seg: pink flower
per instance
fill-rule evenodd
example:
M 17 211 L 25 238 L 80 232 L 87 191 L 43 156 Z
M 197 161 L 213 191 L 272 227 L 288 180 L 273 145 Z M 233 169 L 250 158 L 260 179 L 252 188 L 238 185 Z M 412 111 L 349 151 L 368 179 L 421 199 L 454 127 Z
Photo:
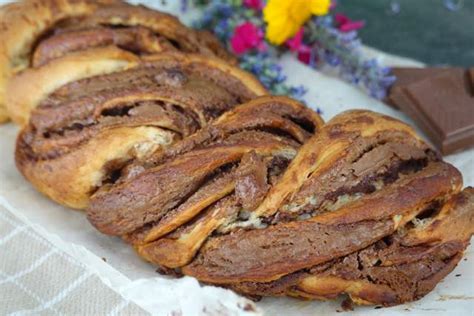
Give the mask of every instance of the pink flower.
M 350 19 L 345 15 L 343 14 L 337 13 L 336 15 L 335 13 L 335 18 L 336 24 L 341 32 L 348 32 L 360 29 L 365 25 L 365 21 L 354 21 Z
M 300 29 L 295 35 L 295 36 L 290 39 L 286 41 L 286 44 L 292 52 L 297 52 L 297 56 L 298 60 L 299 60 L 305 64 L 309 64 L 311 60 L 311 48 L 303 42 L 304 29 L 300 27 Z
M 235 28 L 234 33 L 231 39 L 231 44 L 233 51 L 237 54 L 243 54 L 248 50 L 254 48 L 263 49 L 262 41 L 264 36 L 263 31 L 256 26 L 250 22 L 245 22 Z
M 301 45 L 298 51 L 298 60 L 305 64 L 310 64 L 311 60 L 311 49 L 310 47 L 306 45 Z
M 264 6 L 262 0 L 244 0 L 244 5 L 249 8 L 251 8 L 255 10 L 259 10 L 263 9 Z
M 286 45 L 289 47 L 290 51 L 294 51 L 292 52 L 298 51 L 300 47 L 303 43 L 303 32 L 304 32 L 303 28 L 299 28 L 301 29 L 295 34 L 295 36 L 286 41 Z

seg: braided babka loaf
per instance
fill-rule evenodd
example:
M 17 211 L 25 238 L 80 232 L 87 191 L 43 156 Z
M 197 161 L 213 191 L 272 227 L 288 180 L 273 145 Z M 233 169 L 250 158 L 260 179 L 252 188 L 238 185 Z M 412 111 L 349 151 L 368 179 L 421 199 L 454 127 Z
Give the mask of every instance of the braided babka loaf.
M 17 155 L 18 166 L 24 175 L 42 192 L 63 205 L 79 209 L 87 207 L 90 195 L 97 189 L 117 177 L 117 172 L 134 159 L 143 159 L 161 148 L 190 135 L 227 110 L 240 103 L 266 93 L 260 83 L 249 74 L 220 60 L 198 55 L 184 55 L 180 53 L 163 53 L 145 57 L 127 70 L 83 79 L 63 85 L 48 96 L 34 110 L 29 123 L 18 138 Z
M 345 293 L 357 304 L 393 305 L 418 299 L 433 289 L 458 263 L 474 232 L 474 188 L 462 188 L 462 175 L 421 140 L 409 126 L 395 119 L 368 111 L 357 110 L 341 113 L 326 124 L 316 113 L 296 101 L 283 97 L 271 97 L 254 77 L 232 65 L 235 61 L 211 35 L 186 28 L 173 16 L 114 0 L 30 0 L 0 8 L 0 120 L 6 119 L 5 104 L 13 120 L 24 125 L 18 137 L 15 156 L 18 168 L 37 189 L 55 201 L 69 207 L 86 210 L 89 221 L 101 232 L 123 238 L 146 260 L 158 266 L 164 273 L 190 275 L 203 282 L 222 286 L 249 296 L 289 296 L 312 299 L 333 299 Z
M 325 125 L 318 115 L 295 101 L 282 97 L 260 97 L 229 110 L 206 126 L 194 129 L 175 142 L 145 155 L 127 155 L 110 163 L 103 163 L 103 180 L 95 186 L 86 210 L 89 221 L 104 234 L 120 236 L 134 247 L 140 256 L 157 265 L 166 273 L 183 273 L 207 283 L 220 285 L 250 296 L 290 296 L 314 299 L 332 299 L 345 292 L 357 304 L 395 305 L 420 298 L 433 289 L 436 284 L 457 265 L 474 231 L 474 188 L 462 189 L 462 175 L 421 140 L 410 127 L 392 118 L 368 111 L 351 111 L 340 114 Z M 44 181 L 46 171 L 52 179 L 61 179 L 64 169 L 43 167 L 44 161 L 71 154 L 63 151 L 60 142 L 51 143 L 42 154 L 54 153 L 51 158 L 39 158 L 30 147 L 35 141 L 33 123 L 42 115 L 39 107 L 18 140 L 17 163 L 25 175 L 38 173 L 36 181 Z M 108 139 L 115 145 L 123 134 Z M 88 142 L 94 142 L 95 134 L 90 134 Z M 80 154 L 83 146 L 73 149 Z
M 192 30 L 183 25 L 173 16 L 141 6 L 134 6 L 118 0 L 24 0 L 0 7 L 0 122 L 10 117 L 19 124 L 27 123 L 30 110 L 36 106 L 48 95 L 65 83 L 92 76 L 126 69 L 135 65 L 139 56 L 171 51 L 178 51 L 220 58 L 234 64 L 236 59 L 222 48 L 216 39 L 207 32 Z

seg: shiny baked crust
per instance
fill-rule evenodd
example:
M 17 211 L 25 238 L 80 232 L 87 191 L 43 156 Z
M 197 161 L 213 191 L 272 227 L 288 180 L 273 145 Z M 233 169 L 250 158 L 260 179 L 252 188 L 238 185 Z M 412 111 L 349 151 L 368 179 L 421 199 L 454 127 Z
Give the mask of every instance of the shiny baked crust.
M 72 82 L 85 78 L 97 75 L 106 74 L 131 68 L 139 65 L 139 58 L 133 54 L 114 47 L 106 47 L 100 48 L 90 49 L 84 52 L 78 52 L 70 54 L 54 60 L 38 68 L 30 68 L 17 74 L 16 76 L 12 77 L 7 85 L 7 92 L 5 98 L 9 108 L 12 120 L 18 124 L 23 125 L 27 123 L 32 109 L 39 105 L 48 95 L 63 85 Z
M 257 95 L 266 94 L 265 88 L 251 75 L 221 60 L 221 59 L 192 54 L 181 54 L 177 52 L 164 52 L 160 54 L 144 56 L 140 58 L 133 54 L 114 47 L 103 47 L 69 54 L 54 60 L 40 67 L 27 69 L 13 77 L 7 86 L 8 92 L 6 96 L 7 103 L 15 111 L 10 111 L 13 120 L 21 125 L 27 124 L 32 109 L 36 107 L 50 94 L 63 85 L 72 82 L 97 75 L 117 72 L 133 68 L 145 63 L 152 62 L 156 60 L 167 60 L 171 62 L 184 64 L 197 63 L 206 64 L 212 67 L 218 68 L 225 72 L 229 72 L 232 76 L 245 83 L 247 87 Z
M 251 75 L 216 58 L 173 52 L 151 56 L 138 60 L 130 56 L 129 62 L 124 65 L 125 70 L 84 78 L 80 80 L 69 82 L 76 70 L 77 60 L 68 69 L 62 58 L 60 66 L 56 67 L 56 60 L 45 65 L 49 70 L 42 72 L 43 68 L 31 69 L 18 76 L 26 84 L 17 88 L 31 91 L 23 99 L 34 103 L 31 119 L 18 138 L 16 157 L 18 168 L 36 188 L 57 202 L 70 207 L 81 209 L 87 206 L 90 195 L 110 178 L 109 173 L 135 159 L 142 159 L 203 127 L 211 120 L 235 105 L 267 93 L 262 85 Z M 83 53 L 77 58 L 85 58 Z
M 0 8 L 0 115 L 0 122 L 8 119 L 5 106 L 5 87 L 10 77 L 17 71 L 28 67 L 31 48 L 38 37 L 46 30 L 58 21 L 68 17 L 90 14 L 103 4 L 117 2 L 113 0 L 95 1 L 90 0 L 78 1 L 56 0 L 34 0 L 11 3 Z
M 63 62 L 71 66 L 75 58 L 79 58 L 76 73 L 81 72 L 84 77 L 88 71 L 80 68 L 94 69 L 98 65 L 108 72 L 113 71 L 121 64 L 128 62 L 130 58 L 126 56 L 120 57 L 120 53 L 110 53 L 114 56 L 104 56 L 104 51 L 96 53 L 86 51 L 110 46 L 138 55 L 153 54 L 163 51 L 177 50 L 189 53 L 195 53 L 219 58 L 235 64 L 235 58 L 225 51 L 213 36 L 207 33 L 190 29 L 181 24 L 178 19 L 168 14 L 152 10 L 142 6 L 134 6 L 118 0 L 29 0 L 6 5 L 0 8 L 0 122 L 7 120 L 9 115 L 19 123 L 26 123 L 28 107 L 16 101 L 17 89 L 6 88 L 11 77 L 22 70 L 41 67 L 56 59 L 67 58 Z M 88 64 L 78 56 L 67 56 L 81 53 L 86 52 Z M 17 80 L 12 87 L 22 83 Z M 111 64 L 111 59 L 116 62 Z
M 87 211 L 89 221 L 103 233 L 122 237 L 135 248 L 140 256 L 157 265 L 164 271 L 192 276 L 203 282 L 220 285 L 251 296 L 291 296 L 313 299 L 332 299 L 345 293 L 357 304 L 393 305 L 418 299 L 433 289 L 458 263 L 474 231 L 474 188 L 462 189 L 462 178 L 457 169 L 441 160 L 437 153 L 424 143 L 409 126 L 395 119 L 368 111 L 351 111 L 340 114 L 323 126 L 320 119 L 288 100 L 264 97 L 240 106 L 222 116 L 206 128 L 172 145 L 148 161 L 133 164 L 141 171 L 131 177 L 121 177 L 113 184 L 95 192 Z

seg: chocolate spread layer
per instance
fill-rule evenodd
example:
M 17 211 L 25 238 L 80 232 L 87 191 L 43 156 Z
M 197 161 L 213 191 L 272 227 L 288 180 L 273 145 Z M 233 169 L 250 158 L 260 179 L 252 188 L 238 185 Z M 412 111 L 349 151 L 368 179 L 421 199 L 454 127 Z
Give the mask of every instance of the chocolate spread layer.
M 291 200 L 289 200 L 277 216 L 281 218 L 291 218 L 306 213 L 321 213 L 341 206 L 352 199 L 356 199 L 363 194 L 372 193 L 379 190 L 407 174 L 418 171 L 425 167 L 430 162 L 438 161 L 437 155 L 426 146 L 422 147 L 411 139 L 404 140 L 397 132 L 385 134 L 385 140 L 381 143 L 377 143 L 377 138 L 359 140 L 351 147 L 350 154 L 343 157 L 334 163 L 333 167 L 315 177 L 308 179 Z
M 253 151 L 243 156 L 237 171 L 237 178 L 235 186 L 235 194 L 240 203 L 245 210 L 252 210 L 256 208 L 263 199 L 269 188 L 267 177 L 267 169 L 265 163 L 261 157 L 258 157 L 256 153 Z
M 204 150 L 198 153 L 190 153 L 158 168 L 145 171 L 127 183 L 122 184 L 107 192 L 95 196 L 88 210 L 88 219 L 104 233 L 119 235 L 133 231 L 147 223 L 160 219 L 166 212 L 175 207 L 184 199 L 198 189 L 209 175 L 217 168 L 238 161 L 247 149 L 236 149 L 231 151 L 223 150 Z M 155 185 L 160 182 L 160 186 Z
M 255 106 L 237 107 L 235 111 L 227 113 L 210 126 L 156 154 L 160 157 L 143 164 L 143 170 L 135 177 L 120 180 L 110 190 L 100 191 L 94 196 L 88 211 L 88 218 L 98 229 L 109 234 L 120 235 L 134 231 L 149 223 L 159 221 L 167 212 L 171 212 L 208 182 L 210 177 L 221 168 L 230 164 L 240 164 L 235 176 L 236 196 L 242 206 L 249 207 L 255 198 L 262 198 L 267 190 L 267 168 L 262 159 L 266 156 L 281 156 L 289 158 L 294 155 L 299 144 L 290 136 L 286 137 L 277 132 L 290 126 L 295 134 L 305 138 L 308 133 L 288 119 L 280 117 L 285 124 L 280 120 L 260 120 L 270 114 L 276 117 L 278 112 L 271 114 L 276 105 L 268 106 L 257 104 Z M 301 112 L 301 108 L 297 107 L 297 111 L 292 115 L 289 106 L 286 111 L 278 111 L 296 118 Z M 242 190 L 253 190 L 254 196 L 242 196 Z M 239 128 L 230 128 L 231 124 L 238 126 L 243 122 L 247 124 Z M 284 109 L 284 104 L 278 105 Z M 250 128 L 246 131 L 240 128 Z M 263 121 L 267 125 L 260 125 Z M 153 185 L 160 182 L 159 186 Z M 254 130 L 254 126 L 260 129 Z
M 420 174 L 419 178 L 409 183 L 400 183 L 400 187 L 393 185 L 385 194 L 368 198 L 364 201 L 352 203 L 351 208 L 334 211 L 328 216 L 316 216 L 309 220 L 281 223 L 259 230 L 241 231 L 220 237 L 211 238 L 193 263 L 188 267 L 184 268 L 184 272 L 210 282 L 239 282 L 243 280 L 267 280 L 282 274 L 287 274 L 302 269 L 310 267 L 313 259 L 305 256 L 311 253 L 310 249 L 315 249 L 314 260 L 325 260 L 336 257 L 338 249 L 331 247 L 326 239 L 343 240 L 342 236 L 335 237 L 333 230 L 325 231 L 326 227 L 351 227 L 351 238 L 359 228 L 371 236 L 376 233 L 375 228 L 366 226 L 366 222 L 380 223 L 390 219 L 388 225 L 384 226 L 383 233 L 387 235 L 393 233 L 397 227 L 391 220 L 396 216 L 402 216 L 409 211 L 423 206 L 422 201 L 431 201 L 438 195 L 449 192 L 452 177 L 449 173 L 444 176 L 440 168 L 436 168 L 432 173 Z M 322 247 L 321 251 L 307 244 L 312 238 L 324 238 L 315 242 Z M 351 249 L 348 253 L 356 250 L 359 245 L 352 244 Z M 314 232 L 314 237 L 303 233 L 306 229 L 310 232 Z M 413 192 L 406 193 L 403 187 L 410 187 Z M 320 259 L 321 252 L 330 256 Z M 252 262 L 248 256 L 238 254 L 252 254 Z M 363 236 L 357 236 L 355 240 L 363 240 Z M 297 250 L 301 243 L 301 253 Z M 243 263 L 234 258 L 242 258 Z M 371 205 L 371 209 L 367 209 L 366 205 Z M 425 190 L 428 185 L 431 190 Z M 381 238 L 378 234 L 377 240 Z M 235 271 L 234 275 L 231 270 Z
M 295 295 L 310 298 L 335 299 L 346 291 L 351 286 L 360 288 L 358 292 L 349 293 L 354 300 L 363 300 L 364 302 L 387 306 L 399 304 L 419 299 L 431 291 L 442 278 L 452 271 L 461 258 L 465 244 L 452 242 L 433 247 L 428 252 L 426 247 L 410 249 L 412 257 L 405 262 L 389 266 L 382 266 L 379 258 L 384 251 L 379 248 L 389 247 L 382 241 L 365 249 L 333 261 L 316 266 L 308 271 L 294 273 L 272 282 L 263 283 L 255 282 L 243 282 L 230 285 L 230 288 L 240 293 L 263 296 L 285 296 L 290 289 Z M 406 250 L 396 244 L 389 248 L 395 255 Z
M 441 279 L 454 269 L 459 261 L 473 231 L 472 225 L 474 218 L 472 211 L 474 207 L 474 189 L 467 188 L 458 195 L 452 198 L 447 204 L 452 204 L 453 208 L 449 210 L 452 221 L 442 216 L 443 211 L 439 205 L 427 215 L 420 216 L 414 221 L 415 225 L 380 240 L 368 247 L 343 257 L 320 264 L 306 270 L 287 275 L 275 281 L 263 283 L 259 282 L 243 282 L 235 284 L 231 284 L 231 288 L 242 293 L 249 293 L 253 295 L 272 296 L 286 295 L 288 290 L 305 297 L 318 297 L 332 300 L 342 293 L 348 294 L 354 299 L 376 304 L 393 305 L 421 298 L 434 288 Z M 439 233 L 443 230 L 448 238 L 442 242 Z M 430 239 L 419 239 L 420 235 Z M 414 235 L 419 236 L 416 242 Z M 454 231 L 459 232 L 454 236 Z
M 393 226 L 392 221 L 368 222 L 346 225 L 328 226 L 310 221 L 302 221 L 297 223 L 279 224 L 262 230 L 239 231 L 232 234 L 211 238 L 201 250 L 198 256 L 190 265 L 183 268 L 183 272 L 205 281 L 216 283 L 230 283 L 253 280 L 269 281 L 283 275 L 350 253 L 356 249 L 362 248 L 389 234 Z M 248 254 L 243 256 L 238 254 Z
M 140 55 L 157 53 L 167 51 L 174 51 L 178 49 L 165 38 L 155 34 L 150 30 L 141 26 L 134 26 L 126 28 L 109 28 L 101 26 L 96 27 L 80 30 L 65 31 L 61 32 L 57 30 L 54 35 L 41 41 L 36 48 L 32 58 L 32 66 L 37 67 L 41 66 L 54 59 L 67 55 L 67 54 L 91 48 L 102 47 L 113 45 L 136 54 Z
M 25 148 L 29 148 L 30 156 L 39 159 L 50 159 L 67 153 L 104 130 L 120 126 L 156 126 L 175 132 L 180 139 L 193 133 L 211 120 L 252 94 L 238 82 L 239 88 L 234 92 L 232 86 L 236 81 L 227 79 L 228 75 L 221 71 L 213 71 L 214 79 L 210 80 L 210 74 L 205 75 L 204 68 L 196 70 L 190 66 L 181 66 L 175 62 L 167 63 L 163 61 L 134 69 L 107 75 L 103 75 L 85 79 L 65 85 L 46 98 L 38 108 L 33 111 L 28 129 L 24 133 L 22 138 Z M 244 90 L 246 95 L 238 95 L 239 90 Z M 222 77 L 222 82 L 217 81 Z
M 218 57 L 234 63 L 236 59 L 222 47 L 214 36 L 209 33 L 190 29 L 181 24 L 175 17 L 165 13 L 149 9 L 143 6 L 135 6 L 122 3 L 118 4 L 111 4 L 101 7 L 90 15 L 63 19 L 51 28 L 40 37 L 35 45 L 31 60 L 32 67 L 39 67 L 54 59 L 76 52 L 98 47 L 115 46 L 139 55 L 145 55 L 177 50 L 187 53 L 198 53 L 204 55 Z

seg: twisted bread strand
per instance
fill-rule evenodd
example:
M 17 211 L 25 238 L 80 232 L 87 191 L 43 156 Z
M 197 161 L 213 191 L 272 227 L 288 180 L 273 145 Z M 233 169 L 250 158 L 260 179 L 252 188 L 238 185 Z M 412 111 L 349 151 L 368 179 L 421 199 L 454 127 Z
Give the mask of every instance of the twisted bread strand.
M 440 212 L 422 220 L 415 219 L 407 224 L 407 229 L 400 229 L 394 233 L 381 239 L 373 244 L 348 255 L 333 259 L 300 271 L 288 274 L 276 280 L 268 282 L 242 282 L 229 284 L 235 291 L 251 295 L 272 296 L 290 296 L 325 300 L 334 299 L 345 292 L 357 304 L 371 304 L 394 305 L 419 299 L 431 291 L 445 276 L 451 272 L 462 258 L 463 252 L 467 247 L 473 232 L 473 220 L 474 189 L 469 187 L 449 199 L 441 208 L 436 204 L 436 209 L 428 209 L 428 214 L 434 211 Z
M 281 175 L 289 161 L 296 155 L 298 147 L 323 125 L 318 115 L 292 100 L 281 97 L 263 97 L 240 106 L 222 116 L 212 124 L 193 135 L 169 147 L 151 162 L 143 164 L 144 169 L 139 175 L 117 182 L 112 188 L 96 193 L 88 210 L 88 219 L 103 233 L 125 236 L 143 256 L 154 262 L 167 267 L 179 267 L 189 262 L 204 241 L 215 231 L 224 231 L 231 229 L 237 219 L 245 216 L 258 206 L 266 193 Z
M 66 83 L 93 76 L 127 69 L 136 65 L 139 56 L 165 52 L 178 51 L 219 58 L 235 64 L 237 60 L 219 45 L 217 40 L 208 33 L 187 28 L 171 15 L 149 9 L 143 6 L 133 6 L 119 0 L 102 0 L 98 1 L 86 0 L 27 0 L 0 7 L 0 104 L 0 122 L 5 121 L 9 116 L 18 124 L 26 124 L 31 110 L 53 91 Z
M 185 55 L 178 53 L 163 53 L 142 60 L 128 70 L 79 80 L 62 86 L 45 98 L 33 112 L 30 122 L 21 133 L 18 139 L 16 154 L 17 165 L 24 175 L 42 192 L 63 205 L 81 209 L 87 206 L 90 195 L 101 186 L 114 180 L 115 173 L 131 160 L 144 158 L 179 139 L 188 136 L 204 126 L 212 119 L 239 103 L 265 93 L 265 89 L 250 75 L 219 60 L 197 55 Z
M 457 170 L 445 162 L 420 139 L 410 127 L 392 118 L 367 111 L 350 111 L 339 115 L 322 127 L 318 118 L 306 122 L 301 119 L 310 114 L 296 115 L 282 109 L 290 105 L 289 100 L 266 97 L 241 105 L 201 131 L 169 147 L 150 163 L 145 163 L 139 175 L 119 181 L 94 196 L 88 209 L 88 219 L 103 233 L 123 236 L 147 260 L 168 269 L 176 269 L 207 283 L 224 285 L 247 295 L 285 295 L 317 299 L 332 299 L 345 292 L 357 303 L 391 305 L 418 299 L 433 289 L 436 284 L 457 265 L 474 231 L 474 191 L 471 187 L 462 191 L 462 178 Z M 258 122 L 258 132 L 235 127 L 236 134 L 228 134 L 222 131 L 232 117 L 231 124 L 254 126 Z M 282 117 L 268 125 L 263 118 L 276 114 Z M 282 151 L 287 162 L 281 165 Z M 300 137 L 293 131 L 300 131 L 304 137 Z

